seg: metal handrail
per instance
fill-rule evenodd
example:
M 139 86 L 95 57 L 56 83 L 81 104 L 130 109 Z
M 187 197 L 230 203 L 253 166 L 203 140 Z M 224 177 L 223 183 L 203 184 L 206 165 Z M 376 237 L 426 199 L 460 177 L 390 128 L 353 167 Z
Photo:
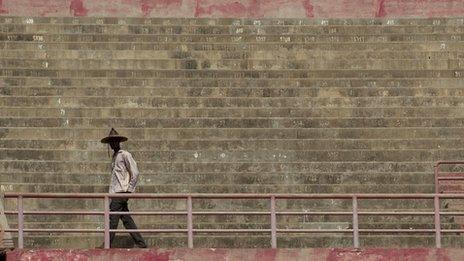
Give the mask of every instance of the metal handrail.
M 452 173 L 446 172 L 440 172 L 440 169 L 439 169 L 441 165 L 464 165 L 464 161 L 437 161 L 434 167 L 435 187 L 435 193 L 440 193 L 440 181 L 443 180 L 464 180 L 464 176 L 451 176 L 453 175 L 460 174 L 464 175 L 464 172 L 450 172 Z M 439 176 L 446 174 L 447 174 L 447 176 Z
M 5 211 L 5 215 L 18 215 L 18 227 L 7 232 L 18 232 L 18 248 L 24 248 L 24 232 L 59 232 L 82 233 L 104 233 L 104 247 L 109 249 L 109 232 L 170 233 L 187 233 L 189 248 L 193 248 L 194 233 L 271 233 L 271 248 L 277 248 L 277 233 L 353 233 L 353 247 L 359 248 L 359 233 L 435 233 L 436 248 L 441 248 L 441 233 L 451 233 L 464 232 L 464 229 L 441 229 L 440 215 L 464 215 L 464 212 L 440 212 L 440 199 L 464 199 L 464 194 L 336 194 L 211 194 L 207 193 L 187 194 L 158 194 L 140 193 L 125 194 L 91 193 L 13 193 L 4 193 L 4 199 L 17 199 L 17 211 Z M 104 229 L 36 229 L 24 228 L 24 215 L 104 215 Z M 187 229 L 134 229 L 129 230 L 121 229 L 109 229 L 109 217 L 114 214 L 149 215 L 187 215 Z M 270 229 L 194 229 L 193 224 L 193 215 L 270 215 Z M 278 229 L 276 215 L 352 215 L 352 229 Z M 360 229 L 358 219 L 360 215 L 410 215 L 414 216 L 423 215 L 434 216 L 434 229 Z M 104 211 L 24 211 L 24 199 L 33 199 L 31 198 L 104 199 Z M 110 212 L 109 205 L 111 198 L 154 199 L 181 199 L 186 200 L 186 211 L 146 211 Z M 193 211 L 193 199 L 266 199 L 270 201 L 270 211 Z M 352 211 L 316 211 L 312 212 L 304 211 L 276 211 L 276 203 L 277 199 L 346 199 L 352 202 Z M 434 201 L 434 211 L 359 211 L 358 202 L 366 199 L 426 199 Z

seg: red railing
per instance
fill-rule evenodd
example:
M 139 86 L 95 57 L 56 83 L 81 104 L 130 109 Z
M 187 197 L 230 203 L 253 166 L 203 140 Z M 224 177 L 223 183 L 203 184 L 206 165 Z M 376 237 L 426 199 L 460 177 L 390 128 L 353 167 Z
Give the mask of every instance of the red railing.
M 464 232 L 464 229 L 441 229 L 441 215 L 453 215 L 464 216 L 464 212 L 440 212 L 440 199 L 464 199 L 464 194 L 119 194 L 91 193 L 87 194 L 47 193 L 5 193 L 5 199 L 17 199 L 17 211 L 4 211 L 8 215 L 17 215 L 19 226 L 15 229 L 8 229 L 7 232 L 18 232 L 18 248 L 22 249 L 24 245 L 24 232 L 51 232 L 104 233 L 104 247 L 109 249 L 109 232 L 116 232 L 167 233 L 187 233 L 188 247 L 193 249 L 194 234 L 199 233 L 270 233 L 272 249 L 277 247 L 277 233 L 351 233 L 353 237 L 353 247 L 359 248 L 359 233 L 435 233 L 436 247 L 441 248 L 441 233 L 455 233 Z M 112 214 L 151 215 L 186 215 L 187 229 L 139 229 L 135 230 L 109 229 L 109 216 Z M 104 229 L 36 229 L 24 228 L 24 215 L 104 215 Z M 270 219 L 270 229 L 194 229 L 193 222 L 193 215 L 268 215 Z M 352 229 L 278 229 L 276 215 L 339 215 L 352 216 Z M 434 216 L 434 229 L 360 229 L 358 219 L 359 215 L 390 215 L 395 216 L 399 215 L 418 216 Z M 25 211 L 23 201 L 27 198 L 97 199 L 104 199 L 104 211 Z M 142 211 L 120 212 L 110 212 L 109 208 L 110 198 L 125 197 L 135 199 L 179 199 L 186 200 L 186 211 Z M 268 199 L 270 203 L 270 211 L 193 211 L 192 199 Z M 276 211 L 276 202 L 280 199 L 305 199 L 309 200 L 324 199 L 343 199 L 352 201 L 352 211 L 317 211 L 312 212 L 282 211 Z M 369 199 L 408 199 L 415 200 L 420 199 L 433 200 L 433 211 L 360 211 L 357 201 Z
M 440 166 L 447 165 L 464 165 L 464 161 L 438 161 L 435 165 L 434 169 L 435 179 L 435 193 L 464 193 L 464 189 L 463 191 L 442 191 L 440 188 L 440 181 L 458 181 L 456 180 L 464 181 L 464 172 L 441 172 L 440 170 Z

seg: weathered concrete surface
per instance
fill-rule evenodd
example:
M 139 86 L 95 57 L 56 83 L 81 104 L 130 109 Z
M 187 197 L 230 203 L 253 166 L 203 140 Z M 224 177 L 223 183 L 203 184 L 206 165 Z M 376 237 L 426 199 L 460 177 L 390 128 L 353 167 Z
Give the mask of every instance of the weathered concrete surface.
M 0 15 L 31 16 L 92 16 L 115 17 L 217 17 L 221 18 L 238 17 L 271 18 L 287 17 L 292 18 L 363 18 L 386 17 L 455 17 L 464 15 L 464 2 L 460 0 L 363 0 L 352 1 L 340 0 L 213 0 L 85 0 L 64 0 L 60 1 L 48 0 L 0 0 Z
M 4 231 L 9 228 L 4 212 L 3 201 L 3 196 L 4 195 L 0 194 L 0 251 L 4 250 L 5 249 L 10 249 L 14 247 L 13 244 L 11 233 L 7 232 Z
M 186 249 L 149 249 L 145 250 L 133 249 L 91 250 L 63 250 L 57 249 L 43 250 L 18 250 L 7 253 L 8 260 L 36 260 L 40 261 L 53 260 L 119 260 L 123 261 L 136 260 L 155 260 L 159 261 L 182 260 L 186 260 L 217 261 L 226 260 L 230 261 L 235 260 L 245 261 L 249 260 L 270 261 L 285 261 L 290 260 L 294 261 L 305 260 L 325 260 L 329 261 L 340 260 L 344 261 L 359 260 L 379 261 L 383 260 L 394 261 L 421 261 L 464 260 L 464 249 L 441 249 L 413 248 L 411 249 L 362 249 L 358 250 L 352 249 L 196 249 L 192 250 Z
M 370 192 L 422 193 L 433 192 L 433 163 L 437 160 L 464 159 L 462 132 L 464 127 L 464 72 L 462 40 L 464 19 L 226 19 L 142 18 L 158 16 L 238 17 L 242 16 L 339 17 L 350 15 L 355 17 L 394 16 L 395 11 L 420 16 L 434 15 L 430 10 L 452 15 L 462 10 L 458 1 L 361 1 L 258 1 L 254 3 L 245 1 L 161 1 L 155 2 L 113 1 L 110 14 L 106 1 L 2 1 L 1 6 L 0 39 L 0 191 L 47 192 L 107 192 L 109 159 L 105 148 L 99 141 L 112 125 L 131 139 L 123 147 L 132 152 L 142 171 L 138 192 L 247 193 L 323 193 Z M 26 235 L 25 246 L 37 248 L 64 247 L 88 249 L 101 244 L 101 235 L 54 235 L 33 233 Z M 200 235 L 194 247 L 257 248 L 269 247 L 269 235 L 218 236 Z M 102 218 L 73 216 L 26 216 L 25 226 L 31 228 L 48 227 L 95 228 L 103 226 Z M 297 236 L 278 237 L 278 247 L 351 247 L 351 235 Z M 383 235 L 361 238 L 361 247 L 429 247 L 434 245 L 434 236 Z M 267 228 L 270 218 L 253 219 L 208 216 L 194 220 L 198 228 Z M 360 228 L 433 228 L 433 219 L 390 217 L 359 219 Z M 296 216 L 277 221 L 279 227 L 298 228 L 351 226 L 348 220 Z M 26 210 L 102 209 L 101 203 L 27 200 L 24 204 Z M 282 211 L 323 210 L 343 211 L 351 206 L 343 202 L 296 202 L 279 200 L 277 208 Z M 268 202 L 194 202 L 194 210 L 267 210 Z M 432 209 L 434 202 L 386 202 L 360 202 L 362 210 Z M 173 248 L 186 246 L 186 236 L 162 236 L 146 235 L 151 247 Z M 133 210 L 185 210 L 185 200 L 181 203 L 130 202 Z M 136 218 L 141 228 L 184 227 L 186 220 Z M 464 247 L 463 236 L 447 235 L 444 247 Z M 10 227 L 17 227 L 16 216 L 8 216 Z M 4 206 L 14 211 L 16 202 L 10 199 Z M 456 228 L 454 220 L 447 220 L 443 228 Z M 113 18 L 125 15 L 132 18 Z

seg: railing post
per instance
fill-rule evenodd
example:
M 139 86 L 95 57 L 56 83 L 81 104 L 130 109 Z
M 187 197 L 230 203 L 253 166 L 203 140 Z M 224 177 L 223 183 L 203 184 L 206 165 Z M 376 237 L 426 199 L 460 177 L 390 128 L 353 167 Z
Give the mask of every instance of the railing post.
M 110 225 L 110 211 L 109 204 L 110 206 L 109 198 L 110 197 L 106 196 L 104 198 L 104 247 L 105 249 L 109 249 L 110 247 L 110 231 L 109 233 Z
M 438 171 L 440 163 L 439 165 L 438 161 L 434 167 L 434 171 L 435 185 L 435 193 L 438 194 L 439 192 L 439 178 L 438 174 L 439 175 Z
M 276 209 L 276 202 L 275 196 L 271 196 L 270 206 L 271 216 L 271 247 L 273 248 L 277 248 L 277 241 L 276 234 L 277 230 Z
M 441 229 L 440 210 L 440 199 L 438 195 L 436 194 L 434 198 L 434 210 L 435 228 L 435 234 L 436 246 L 437 248 L 441 248 Z
M 21 195 L 19 195 L 17 199 L 18 220 L 18 247 L 19 249 L 23 249 L 24 247 L 24 215 L 23 200 L 23 196 Z
M 193 217 L 192 210 L 193 206 L 192 201 L 192 197 L 189 195 L 187 198 L 187 220 L 188 238 L 188 248 L 193 248 Z
M 353 244 L 354 248 L 359 248 L 359 231 L 358 212 L 358 207 L 357 196 L 355 195 L 353 195 L 352 200 L 352 204 L 353 210 L 352 208 L 353 214 L 353 221 L 352 219 L 353 225 Z

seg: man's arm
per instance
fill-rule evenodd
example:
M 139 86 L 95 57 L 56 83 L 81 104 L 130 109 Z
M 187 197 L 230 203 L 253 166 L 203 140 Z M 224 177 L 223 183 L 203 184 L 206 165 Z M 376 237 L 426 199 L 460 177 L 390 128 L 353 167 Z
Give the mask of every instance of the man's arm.
M 126 157 L 124 157 L 127 170 L 128 170 L 130 177 L 129 181 L 129 185 L 128 190 L 130 191 L 134 191 L 138 180 L 139 172 L 137 165 L 137 164 L 130 153 L 128 153 L 127 152 Z

